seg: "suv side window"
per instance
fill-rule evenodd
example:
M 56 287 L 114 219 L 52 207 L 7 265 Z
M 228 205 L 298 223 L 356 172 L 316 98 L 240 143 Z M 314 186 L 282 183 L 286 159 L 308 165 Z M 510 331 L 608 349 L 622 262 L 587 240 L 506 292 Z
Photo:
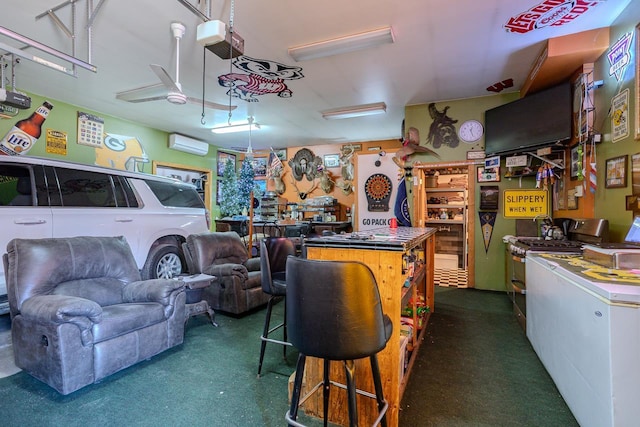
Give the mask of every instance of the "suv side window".
M 56 167 L 55 173 L 60 189 L 62 197 L 61 206 L 72 207 L 138 207 L 137 201 L 129 187 L 128 182 L 120 177 L 98 172 L 68 169 Z M 52 199 L 52 205 L 55 205 Z
M 0 205 L 7 206 L 33 206 L 33 195 L 31 177 L 29 168 L 23 166 L 13 165 L 0 165 Z
M 116 197 L 116 202 L 119 207 L 130 207 L 135 208 L 139 207 L 138 201 L 132 188 L 129 182 L 125 177 L 121 176 L 114 175 L 112 176 L 114 184 Z
M 194 187 L 177 183 L 169 183 L 151 180 L 147 180 L 145 181 L 162 205 L 170 207 L 205 208 L 204 202 L 198 194 Z

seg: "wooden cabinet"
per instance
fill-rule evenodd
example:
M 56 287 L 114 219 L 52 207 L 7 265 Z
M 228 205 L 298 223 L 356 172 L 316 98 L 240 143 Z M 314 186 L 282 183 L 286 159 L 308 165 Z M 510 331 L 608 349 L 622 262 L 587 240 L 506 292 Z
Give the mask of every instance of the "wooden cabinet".
M 384 313 L 390 317 L 393 323 L 394 332 L 385 349 L 378 354 L 385 398 L 389 403 L 387 421 L 389 426 L 397 426 L 399 407 L 422 337 L 425 333 L 429 312 L 424 313 L 418 308 L 422 299 L 432 312 L 434 308 L 434 279 L 433 271 L 435 230 L 428 228 L 401 228 L 394 233 L 400 233 L 396 238 L 388 228 L 370 231 L 377 236 L 374 240 L 361 241 L 349 240 L 348 236 L 337 236 L 312 238 L 306 241 L 307 258 L 313 259 L 361 261 L 371 268 L 378 284 Z M 344 393 L 332 391 L 329 414 L 330 421 L 340 425 L 348 425 L 347 404 Z M 356 380 L 358 388 L 370 392 L 374 391 L 368 358 L 356 361 Z M 358 396 L 358 408 L 361 425 L 371 425 L 377 416 L 377 406 L 374 400 Z M 303 394 L 322 379 L 322 361 L 308 358 L 303 389 Z M 317 392 L 302 406 L 306 414 L 322 417 L 322 392 Z M 342 364 L 333 362 L 330 375 L 332 380 L 345 383 Z M 408 340 L 401 338 L 402 323 L 414 323 L 414 335 Z M 402 316 L 403 308 L 408 306 L 411 310 L 411 322 L 403 321 Z M 417 261 L 411 278 L 406 262 L 414 257 Z

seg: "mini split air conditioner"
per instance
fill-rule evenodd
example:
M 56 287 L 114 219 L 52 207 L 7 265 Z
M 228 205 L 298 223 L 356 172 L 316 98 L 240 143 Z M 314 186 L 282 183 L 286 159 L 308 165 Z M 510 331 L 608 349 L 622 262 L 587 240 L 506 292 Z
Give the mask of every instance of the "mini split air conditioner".
M 196 140 L 182 135 L 176 134 L 170 134 L 169 139 L 169 148 L 180 151 L 203 156 L 207 154 L 209 148 L 209 144 L 205 142 Z

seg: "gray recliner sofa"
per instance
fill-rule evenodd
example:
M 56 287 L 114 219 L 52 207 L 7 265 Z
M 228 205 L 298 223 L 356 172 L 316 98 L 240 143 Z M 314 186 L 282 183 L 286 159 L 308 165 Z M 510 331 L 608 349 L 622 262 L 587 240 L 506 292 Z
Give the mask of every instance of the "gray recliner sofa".
M 142 280 L 130 248 L 124 237 L 74 237 L 42 239 L 14 239 L 7 245 L 7 253 L 3 256 L 12 324 L 12 340 L 16 366 L 65 395 L 184 342 L 185 298 L 184 286 L 180 281 L 164 279 Z
M 189 270 L 192 274 L 201 273 L 212 275 L 216 277 L 208 287 L 204 289 L 203 297 L 214 310 L 235 314 L 241 314 L 260 306 L 266 305 L 269 298 L 262 290 L 259 258 L 249 258 L 246 246 L 236 232 L 210 232 L 188 235 L 183 247 Z

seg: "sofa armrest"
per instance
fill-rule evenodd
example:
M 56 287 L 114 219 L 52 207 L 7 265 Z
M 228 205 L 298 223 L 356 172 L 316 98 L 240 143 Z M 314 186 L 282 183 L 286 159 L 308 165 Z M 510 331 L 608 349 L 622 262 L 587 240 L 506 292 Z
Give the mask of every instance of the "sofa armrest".
M 255 258 L 251 258 L 246 261 L 244 265 L 245 265 L 248 271 L 260 271 L 260 259 L 261 258 L 257 257 Z
M 223 264 L 212 265 L 203 270 L 203 273 L 215 276 L 219 278 L 223 278 L 227 276 L 237 276 L 243 281 L 248 279 L 248 270 L 244 265 L 240 264 L 228 263 Z
M 184 283 L 178 280 L 166 279 L 151 279 L 131 282 L 125 285 L 122 291 L 122 295 L 123 301 L 127 303 L 148 302 L 156 302 L 161 304 L 167 306 L 173 303 L 174 295 L 176 291 L 181 291 L 184 287 Z
M 93 340 L 91 330 L 94 323 L 100 323 L 102 316 L 102 308 L 95 302 L 84 298 L 61 295 L 39 295 L 27 299 L 22 305 L 20 314 L 26 319 L 41 322 L 47 322 L 59 324 L 68 323 L 74 324 L 81 330 L 82 342 L 84 346 L 89 345 Z

